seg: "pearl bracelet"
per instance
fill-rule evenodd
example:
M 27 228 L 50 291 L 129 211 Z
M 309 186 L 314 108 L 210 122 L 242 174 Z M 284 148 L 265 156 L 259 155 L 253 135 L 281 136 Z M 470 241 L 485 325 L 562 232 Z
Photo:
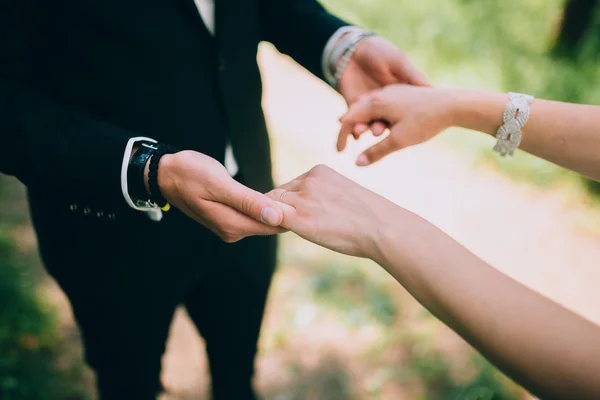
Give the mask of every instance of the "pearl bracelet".
M 497 144 L 492 149 L 502 156 L 508 155 L 512 156 L 514 152 L 521 142 L 522 136 L 521 130 L 529 119 L 530 113 L 530 109 L 529 105 L 533 102 L 534 97 L 529 95 L 509 92 L 508 95 L 510 99 L 505 108 L 503 115 L 503 125 L 499 127 L 496 133 Z

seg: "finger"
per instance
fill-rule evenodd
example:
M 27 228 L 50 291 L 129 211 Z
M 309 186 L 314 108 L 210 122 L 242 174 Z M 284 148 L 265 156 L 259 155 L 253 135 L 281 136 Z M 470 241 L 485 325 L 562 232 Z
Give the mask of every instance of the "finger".
M 364 133 L 368 130 L 369 130 L 369 125 L 364 123 L 359 123 L 355 125 L 353 129 L 353 135 L 355 139 L 357 139 Z
M 288 203 L 298 204 L 298 194 L 294 192 L 286 192 L 284 197 L 286 203 L 280 203 L 278 203 L 282 210 L 284 214 L 284 218 L 280 226 L 286 229 L 292 231 L 297 232 L 301 225 L 301 218 L 296 208 Z
M 208 228 L 227 242 L 233 242 L 241 239 L 244 237 L 252 235 L 269 235 L 287 232 L 287 230 L 281 227 L 272 227 L 253 220 L 244 214 L 226 205 L 220 203 L 209 201 L 205 201 L 202 208 L 205 215 L 200 214 L 185 204 L 179 205 L 179 209 L 192 219 Z M 208 216 L 218 217 L 218 220 L 213 221 L 205 217 Z M 234 227 L 227 230 L 222 228 L 228 224 Z M 235 224 L 230 222 L 235 220 Z
M 296 209 L 283 203 L 282 208 L 284 212 L 284 219 L 282 223 L 282 227 L 289 230 L 297 233 L 300 223 L 300 218 Z
M 279 196 L 279 200 L 276 201 L 280 204 L 283 204 L 283 206 L 292 206 L 290 207 L 296 208 L 300 203 L 300 196 L 298 192 L 286 191 L 285 190 L 283 194 Z M 282 206 L 282 210 L 284 209 Z
M 223 190 L 219 191 L 217 195 L 216 201 L 227 205 L 250 217 L 256 221 L 261 221 L 271 226 L 278 226 L 281 222 L 283 218 L 283 213 L 276 203 L 268 197 L 245 186 L 232 179 Z
M 280 190 L 291 191 L 298 191 L 300 187 L 302 182 L 310 172 L 311 171 L 308 171 L 288 182 L 277 187 L 275 190 L 280 189 Z
M 390 135 L 384 139 L 380 142 L 372 146 L 363 152 L 357 159 L 356 164 L 359 166 L 367 166 L 372 164 L 380 160 L 391 153 L 406 147 L 401 145 L 396 137 Z
M 342 124 L 347 123 L 354 125 L 361 123 L 366 124 L 373 120 L 384 119 L 382 113 L 381 105 L 377 100 L 382 95 L 377 91 L 364 96 L 358 101 L 351 105 L 345 115 L 342 116 L 340 120 Z
M 371 124 L 370 129 L 372 133 L 375 137 L 379 137 L 380 136 L 384 133 L 387 128 L 387 126 L 385 122 L 381 121 L 376 121 Z
M 381 119 L 382 116 L 380 114 L 383 110 L 379 107 L 375 107 L 373 95 L 366 95 L 357 102 L 350 106 L 346 114 L 340 118 L 341 125 L 340 130 L 338 135 L 337 150 L 341 151 L 346 148 L 348 135 L 353 134 L 353 130 L 357 124 L 361 124 L 365 125 L 372 120 Z
M 271 235 L 285 232 L 285 229 L 281 227 L 270 226 L 255 220 L 243 213 L 233 208 L 221 203 L 215 202 L 207 202 L 203 208 L 206 215 L 218 217 L 218 220 L 211 221 L 212 229 L 216 233 L 220 235 L 226 242 L 233 242 L 249 236 L 266 235 Z
M 283 198 L 288 192 L 287 190 L 280 188 L 276 188 L 267 193 L 266 194 L 267 197 L 280 204 L 284 203 L 283 202 Z
M 346 147 L 348 139 L 348 136 L 351 134 L 352 130 L 352 125 L 350 124 L 342 124 L 339 131 L 336 146 L 337 151 L 339 152 L 343 151 Z

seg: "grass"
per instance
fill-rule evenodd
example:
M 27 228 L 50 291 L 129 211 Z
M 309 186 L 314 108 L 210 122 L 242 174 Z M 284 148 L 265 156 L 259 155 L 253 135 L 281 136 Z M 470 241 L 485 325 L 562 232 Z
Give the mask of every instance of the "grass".
M 22 259 L 17 253 L 11 239 L 5 235 L 0 235 L 0 303 L 2 307 L 0 311 L 0 397 L 4 400 L 80 400 L 85 398 L 83 389 L 77 384 L 79 372 L 74 364 L 69 363 L 65 366 L 59 366 L 63 344 L 63 338 L 60 332 L 55 310 L 50 307 L 37 287 L 33 268 L 23 264 Z
M 82 376 L 82 359 L 73 359 L 73 351 L 59 320 L 59 311 L 48 299 L 45 290 L 46 277 L 42 274 L 38 259 L 30 247 L 21 242 L 21 230 L 28 222 L 22 189 L 12 180 L 0 176 L 0 389 L 0 400 L 83 400 L 87 399 Z
M 346 360 L 346 369 L 337 367 L 336 383 L 345 383 L 344 393 L 354 393 L 342 399 L 381 399 L 392 398 L 386 390 L 391 386 L 399 388 L 407 398 L 422 400 L 515 400 L 523 398 L 524 392 L 447 329 L 442 329 L 437 319 L 415 302 L 386 272 L 367 261 L 337 255 L 308 243 L 292 235 L 283 236 L 280 274 L 295 276 L 294 294 L 286 294 L 295 298 L 295 308 L 302 308 L 302 302 L 310 301 L 319 311 L 314 314 L 330 321 L 336 321 L 346 327 L 348 335 L 367 326 L 375 329 L 379 334 L 374 342 L 354 343 L 361 348 L 360 355 Z M 288 330 L 279 333 L 280 343 L 287 343 L 294 334 L 294 329 L 288 324 Z M 448 339 L 456 341 L 455 350 L 449 353 L 438 343 Z M 347 372 L 357 365 L 363 366 L 366 372 L 359 374 Z M 354 375 L 354 380 L 345 379 L 346 375 Z

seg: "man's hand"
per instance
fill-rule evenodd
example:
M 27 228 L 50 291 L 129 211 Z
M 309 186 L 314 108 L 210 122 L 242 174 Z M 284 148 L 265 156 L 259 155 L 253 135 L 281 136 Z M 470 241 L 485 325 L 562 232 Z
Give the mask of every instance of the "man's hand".
M 195 151 L 183 151 L 175 154 L 165 155 L 160 159 L 158 182 L 163 197 L 171 204 L 193 219 L 205 226 L 226 242 L 230 243 L 238 241 L 248 236 L 277 234 L 285 231 L 279 225 L 283 219 L 282 210 L 273 200 L 239 183 L 230 177 L 224 166 L 214 159 Z
M 339 80 L 338 89 L 350 106 L 361 98 L 360 97 L 374 90 L 388 85 L 401 83 L 420 86 L 431 86 L 425 76 L 414 67 L 403 52 L 384 38 L 377 36 L 371 36 L 360 41 L 352 57 L 346 66 Z M 359 124 L 355 126 L 354 131 L 358 136 L 370 128 L 374 136 L 381 136 L 386 129 L 387 121 L 370 121 L 372 124 Z

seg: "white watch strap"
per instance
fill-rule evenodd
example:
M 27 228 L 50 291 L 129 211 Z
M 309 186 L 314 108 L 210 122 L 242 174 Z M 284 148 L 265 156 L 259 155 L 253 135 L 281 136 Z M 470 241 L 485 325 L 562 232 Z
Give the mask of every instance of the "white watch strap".
M 145 212 L 152 221 L 160 221 L 162 218 L 162 212 L 158 206 L 151 206 L 147 205 L 145 206 L 136 204 L 131 198 L 128 191 L 128 184 L 127 180 L 129 163 L 133 149 L 136 143 L 143 142 L 157 143 L 157 141 L 153 139 L 145 137 L 133 137 L 128 142 L 126 146 L 122 162 L 121 175 L 121 188 L 123 196 L 128 205 L 132 208 L 139 211 Z

